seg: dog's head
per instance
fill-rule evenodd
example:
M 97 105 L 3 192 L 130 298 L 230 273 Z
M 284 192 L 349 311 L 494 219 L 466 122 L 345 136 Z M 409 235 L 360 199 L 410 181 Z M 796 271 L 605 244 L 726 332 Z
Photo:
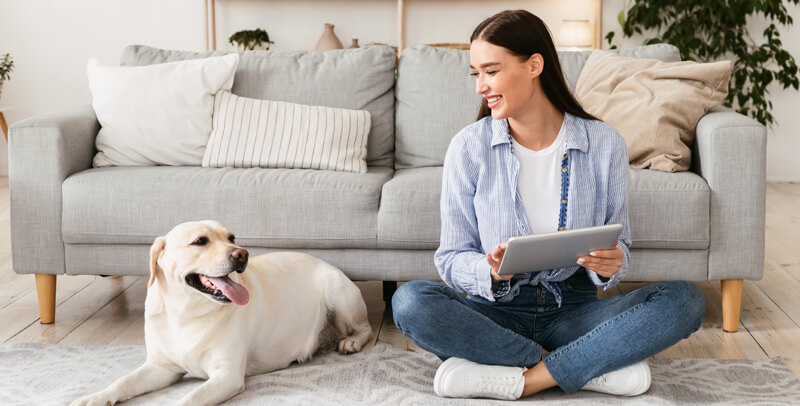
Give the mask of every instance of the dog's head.
M 235 244 L 235 235 L 217 221 L 184 222 L 171 230 L 167 235 L 157 238 L 151 248 L 151 273 L 148 287 L 157 281 L 164 283 L 172 290 L 172 286 L 179 286 L 179 290 L 186 290 L 186 295 L 201 295 L 218 304 L 236 303 L 243 306 L 249 299 L 249 294 L 245 287 L 241 285 L 237 273 L 244 273 L 248 260 L 248 252 Z

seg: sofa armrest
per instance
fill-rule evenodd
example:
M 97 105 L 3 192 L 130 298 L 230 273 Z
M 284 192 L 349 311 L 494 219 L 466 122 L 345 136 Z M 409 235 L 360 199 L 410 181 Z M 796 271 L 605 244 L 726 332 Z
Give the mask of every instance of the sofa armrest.
M 11 127 L 9 137 L 9 177 L 11 209 L 11 239 L 14 271 L 18 273 L 60 274 L 65 272 L 64 257 L 64 248 L 62 236 L 62 184 L 65 178 L 76 172 L 92 167 L 92 159 L 95 152 L 94 142 L 100 127 L 92 107 L 88 105 L 63 113 L 34 117 L 17 123 Z
M 766 172 L 766 130 L 763 125 L 752 119 L 732 111 L 714 111 L 701 118 L 696 129 L 696 144 L 693 157 L 693 170 L 706 180 L 711 190 L 710 209 L 710 236 L 708 274 L 709 280 L 735 279 L 747 279 L 756 280 L 762 277 L 764 268 Z

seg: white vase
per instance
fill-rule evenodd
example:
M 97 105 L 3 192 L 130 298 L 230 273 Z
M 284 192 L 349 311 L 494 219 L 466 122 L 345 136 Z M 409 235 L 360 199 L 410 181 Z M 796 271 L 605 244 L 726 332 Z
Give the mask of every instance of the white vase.
M 333 30 L 335 26 L 333 24 L 325 23 L 324 30 L 322 35 L 316 44 L 315 51 L 321 51 L 339 49 L 343 49 L 343 45 L 335 34 Z
M 2 80 L 0 80 L 0 101 L 2 98 L 2 89 L 4 81 Z

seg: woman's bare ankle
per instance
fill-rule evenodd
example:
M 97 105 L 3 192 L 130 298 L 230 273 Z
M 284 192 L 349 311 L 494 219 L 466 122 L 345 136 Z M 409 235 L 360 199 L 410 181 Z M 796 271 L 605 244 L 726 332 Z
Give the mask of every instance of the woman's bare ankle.
M 522 398 L 552 387 L 557 386 L 557 384 L 550 374 L 545 365 L 544 362 L 539 362 L 538 364 L 524 372 L 523 376 L 525 380 L 522 396 Z

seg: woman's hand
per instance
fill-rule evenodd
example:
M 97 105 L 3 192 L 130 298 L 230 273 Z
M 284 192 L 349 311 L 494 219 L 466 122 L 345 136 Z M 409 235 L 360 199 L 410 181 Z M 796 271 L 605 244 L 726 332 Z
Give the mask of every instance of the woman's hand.
M 619 247 L 608 250 L 595 250 L 591 252 L 589 256 L 582 256 L 577 260 L 577 264 L 596 273 L 608 279 L 618 272 L 623 263 L 624 252 Z
M 487 261 L 491 267 L 491 273 L 492 281 L 495 283 L 499 282 L 503 280 L 510 280 L 514 275 L 510 275 L 500 276 L 497 272 L 507 247 L 507 241 L 497 246 L 492 252 L 487 254 Z

